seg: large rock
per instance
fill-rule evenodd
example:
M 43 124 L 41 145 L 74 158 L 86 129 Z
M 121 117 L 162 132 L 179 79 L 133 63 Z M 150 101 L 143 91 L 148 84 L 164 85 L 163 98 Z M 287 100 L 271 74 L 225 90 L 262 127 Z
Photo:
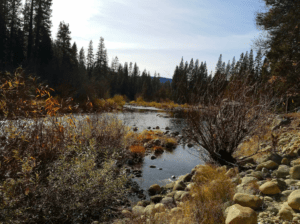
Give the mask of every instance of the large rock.
M 186 188 L 186 184 L 182 181 L 177 181 L 174 186 L 173 189 L 173 191 L 177 191 L 184 190 Z
M 289 195 L 288 200 L 288 205 L 292 208 L 296 210 L 300 210 L 300 190 L 296 190 L 294 191 Z
M 144 214 L 147 216 L 154 216 L 156 212 L 155 205 L 153 204 L 151 204 L 147 206 L 144 210 Z
M 242 184 L 247 184 L 255 182 L 259 181 L 258 180 L 257 178 L 250 176 L 252 177 L 246 177 L 248 176 L 242 178 Z
M 149 194 L 152 195 L 159 194 L 161 191 L 161 187 L 157 184 L 153 184 L 155 185 L 151 185 L 148 190 Z
M 263 173 L 260 171 L 253 171 L 250 175 L 253 177 L 257 178 L 258 180 L 262 180 L 263 178 Z
M 263 194 L 272 195 L 277 194 L 281 192 L 279 187 L 277 183 L 272 181 L 269 181 L 265 183 L 260 186 L 259 189 Z
M 166 210 L 166 206 L 164 204 L 160 203 L 156 204 L 155 203 L 155 208 L 156 212 L 164 212 Z
M 231 178 L 234 177 L 239 173 L 238 168 L 231 168 L 224 174 L 227 176 Z
M 278 164 L 280 164 L 282 159 L 283 158 L 279 155 L 275 153 L 271 153 L 267 155 L 265 155 L 257 159 L 257 162 L 258 164 L 271 160 Z
M 300 165 L 296 165 L 291 168 L 289 174 L 290 172 L 290 177 L 293 179 L 300 179 Z
M 225 223 L 228 224 L 257 224 L 257 216 L 256 212 L 252 209 L 248 207 L 244 207 L 238 204 L 236 204 L 229 207 L 228 212 Z
M 257 168 L 255 169 L 260 171 L 264 168 L 268 169 L 271 170 L 269 169 L 274 169 L 278 168 L 278 164 L 275 162 L 271 160 L 264 162 L 260 164 L 256 167 Z
M 134 206 L 132 209 L 132 214 L 135 216 L 140 216 L 144 214 L 145 207 L 139 206 Z
M 174 207 L 175 205 L 174 199 L 171 197 L 166 197 L 162 199 L 160 203 L 164 204 L 167 208 Z
M 192 173 L 188 173 L 188 174 L 183 175 L 177 178 L 179 179 L 176 181 L 190 182 L 192 177 L 193 177 L 193 174 Z
M 280 165 L 278 168 L 277 173 L 277 177 L 280 178 L 287 178 L 285 177 L 289 175 L 290 167 L 286 165 Z
M 284 202 L 280 210 L 279 211 L 278 215 L 280 218 L 280 219 L 289 221 L 293 220 L 293 214 L 295 213 L 293 209 L 288 205 L 289 204 L 285 202 L 285 204 Z
M 240 193 L 236 193 L 233 198 L 233 201 L 238 204 L 245 207 L 249 207 L 253 209 L 257 209 L 261 207 L 263 202 L 258 196 L 246 194 Z
M 239 193 L 252 194 L 253 195 L 259 192 L 259 187 L 257 183 L 256 184 L 252 182 L 251 182 L 247 184 L 240 183 L 242 184 L 237 185 L 236 190 L 237 193 Z
M 300 165 L 300 158 L 297 159 L 292 161 L 291 162 L 292 167 L 293 166 Z
M 155 203 L 157 203 L 162 202 L 160 201 L 164 198 L 163 197 L 162 195 L 157 195 L 150 197 L 151 201 Z
M 182 198 L 180 197 L 186 192 L 184 191 L 176 191 L 175 195 L 174 196 L 174 200 L 178 201 Z

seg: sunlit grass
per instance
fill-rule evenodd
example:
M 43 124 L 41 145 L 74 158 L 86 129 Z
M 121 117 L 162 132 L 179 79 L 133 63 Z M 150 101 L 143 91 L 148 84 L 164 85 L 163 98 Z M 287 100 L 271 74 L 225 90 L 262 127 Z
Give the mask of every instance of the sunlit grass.
M 177 202 L 177 212 L 167 208 L 160 211 L 156 210 L 155 215 L 147 216 L 143 218 L 132 218 L 130 223 L 146 223 L 147 218 L 149 223 L 159 224 L 164 223 L 178 224 L 176 223 L 189 224 L 203 223 L 208 224 L 225 223 L 224 210 L 224 203 L 227 202 L 231 203 L 235 192 L 235 185 L 231 182 L 230 178 L 225 175 L 227 169 L 220 169 L 212 165 L 200 165 L 202 166 L 197 166 L 194 178 L 194 184 L 189 193 L 190 196 L 188 200 Z
M 187 104 L 184 104 L 180 105 L 175 103 L 172 101 L 162 102 L 162 103 L 151 101 L 153 102 L 148 102 L 144 101 L 142 97 L 138 97 L 136 101 L 130 101 L 130 104 L 140 106 L 149 107 L 153 107 L 161 109 L 165 109 L 182 108 L 188 108 L 191 107 Z

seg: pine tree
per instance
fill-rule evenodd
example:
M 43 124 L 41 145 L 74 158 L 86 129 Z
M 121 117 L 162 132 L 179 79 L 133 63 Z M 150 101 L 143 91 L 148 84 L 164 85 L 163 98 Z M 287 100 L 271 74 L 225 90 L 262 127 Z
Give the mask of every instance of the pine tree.
M 98 50 L 96 56 L 94 75 L 98 81 L 101 78 L 105 77 L 107 75 L 108 63 L 107 56 L 107 52 L 105 48 L 104 39 L 103 37 L 100 37 L 99 45 L 98 46 Z
M 74 42 L 71 49 L 72 49 L 71 53 L 72 51 L 72 62 L 77 68 L 79 63 L 78 60 L 78 51 L 77 47 L 76 42 Z
M 257 53 L 254 64 L 255 68 L 254 67 L 255 77 L 258 81 L 261 77 L 261 73 L 262 63 L 262 57 L 261 48 L 260 48 Z
M 40 56 L 38 55 L 40 44 L 42 37 L 42 32 L 43 28 L 47 31 L 49 36 L 51 36 L 51 32 L 50 29 L 52 24 L 50 19 L 52 11 L 51 8 L 52 4 L 52 0 L 36 0 L 35 3 L 35 10 L 34 23 L 35 43 L 35 54 L 34 52 L 35 58 Z
M 235 56 L 234 56 L 231 64 L 231 68 L 230 79 L 232 75 L 233 77 L 234 73 L 235 75 L 236 73 L 235 67 L 236 69 L 235 65 L 236 61 L 235 60 Z
M 222 68 L 222 54 L 220 54 L 217 64 L 215 70 L 215 74 L 218 74 L 216 73 L 221 72 Z
M 111 67 L 112 71 L 117 72 L 119 68 L 119 60 L 117 56 L 112 60 L 112 64 Z
M 279 92 L 293 91 L 294 93 L 299 92 L 300 88 L 298 84 L 300 80 L 299 78 L 300 64 L 299 62 L 300 58 L 299 31 L 300 27 L 299 23 L 300 15 L 299 13 L 300 9 L 300 1 L 269 1 L 265 0 L 265 4 L 270 8 L 266 13 L 258 13 L 256 17 L 256 25 L 267 31 L 271 37 L 269 41 L 263 43 L 268 50 L 268 51 L 265 55 L 269 60 L 272 76 L 276 76 L 285 81 L 279 85 L 281 90 Z
M 229 80 L 230 76 L 230 70 L 231 68 L 230 59 L 227 64 L 225 72 L 226 76 L 226 80 Z
M 7 54 L 7 62 L 8 60 L 10 66 L 10 70 L 14 69 L 14 59 L 18 56 L 14 55 L 18 52 L 13 51 L 16 49 L 16 45 L 18 45 L 18 39 L 22 37 L 18 38 L 18 30 L 21 29 L 21 22 L 22 4 L 21 0 L 7 0 L 7 22 L 8 20 L 7 26 L 9 30 L 9 42 Z M 22 32 L 19 32 L 20 36 Z
M 224 62 L 222 63 L 221 72 L 222 74 L 226 73 L 226 63 Z
M 7 34 L 7 30 L 6 26 L 7 26 L 7 10 L 6 0 L 0 0 L 0 69 L 5 69 L 6 52 Z
M 93 44 L 92 39 L 89 44 L 87 58 L 87 67 L 88 77 L 91 78 L 93 69 L 94 67 L 94 59 L 93 48 Z

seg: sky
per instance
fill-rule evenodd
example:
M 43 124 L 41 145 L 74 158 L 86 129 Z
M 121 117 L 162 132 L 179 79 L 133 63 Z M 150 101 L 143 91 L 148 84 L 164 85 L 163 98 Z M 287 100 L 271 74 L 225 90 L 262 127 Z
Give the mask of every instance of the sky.
M 86 54 L 90 40 L 92 39 L 95 55 L 100 37 L 103 37 L 110 65 L 113 58 L 117 56 L 121 64 L 132 62 L 137 64 L 141 72 L 145 69 L 153 76 L 155 71 L 162 77 L 172 78 L 175 68 L 180 63 L 182 56 L 184 61 L 190 62 L 191 58 L 201 61 L 206 61 L 208 73 L 215 70 L 220 54 L 222 54 L 222 61 L 231 63 L 234 56 L 237 62 L 242 52 L 249 54 L 252 46 L 255 60 L 256 52 L 253 47 L 253 40 L 264 32 L 259 30 L 255 22 L 256 12 L 266 12 L 264 1 L 260 0 L 184 0 L 83 0 L 53 0 L 52 11 L 52 35 L 55 40 L 60 21 L 63 21 L 69 24 L 73 44 L 75 40 L 79 51 L 83 46 Z

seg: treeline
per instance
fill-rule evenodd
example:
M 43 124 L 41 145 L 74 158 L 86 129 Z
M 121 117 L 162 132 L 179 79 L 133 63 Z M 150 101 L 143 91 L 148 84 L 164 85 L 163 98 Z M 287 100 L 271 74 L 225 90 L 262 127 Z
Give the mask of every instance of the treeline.
M 87 52 L 83 48 L 79 49 L 74 41 L 73 44 L 69 25 L 64 22 L 60 23 L 56 39 L 51 39 L 51 13 L 52 0 L 26 0 L 24 7 L 21 0 L 0 0 L 0 71 L 12 71 L 21 65 L 30 74 L 34 74 L 50 85 L 61 96 L 72 96 L 75 100 L 82 101 L 88 99 L 107 98 L 117 94 L 126 95 L 130 101 L 140 96 L 149 101 L 153 100 L 158 101 L 171 99 L 177 103 L 197 103 L 201 97 L 212 97 L 228 90 L 228 83 L 235 81 L 244 81 L 250 85 L 257 84 L 264 84 L 269 87 L 266 91 L 276 94 L 277 104 L 285 104 L 287 111 L 293 103 L 292 109 L 300 105 L 299 92 L 300 88 L 299 84 L 300 50 L 299 31 L 300 5 L 299 1 L 291 0 L 278 5 L 272 1 L 265 1 L 270 8 L 266 13 L 258 13 L 256 17 L 256 25 L 270 33 L 267 40 L 258 40 L 256 44 L 258 54 L 254 60 L 252 51 L 241 54 L 240 58 L 236 63 L 234 56 L 231 63 L 222 62 L 222 55 L 220 55 L 214 74 L 207 74 L 206 62 L 200 64 L 198 60 L 184 63 L 183 58 L 175 70 L 172 82 L 160 83 L 159 79 L 160 75 L 156 73 L 152 79 L 151 74 L 145 70 L 141 72 L 136 63 L 129 63 L 120 64 L 116 56 L 109 65 L 107 54 L 104 42 L 104 38 L 100 37 L 97 51 L 94 55 L 92 40 L 89 44 Z
M 280 5 L 277 1 L 272 1 L 264 0 L 268 7 L 268 11 L 256 13 L 256 24 L 261 30 L 268 31 L 265 39 L 259 38 L 255 41 L 254 45 L 258 53 L 254 61 L 252 49 L 248 56 L 248 52 L 241 54 L 239 61 L 235 62 L 235 58 L 233 58 L 232 63 L 228 62 L 227 64 L 221 60 L 222 56 L 221 54 L 216 67 L 214 77 L 212 74 L 208 75 L 205 62 L 199 65 L 198 59 L 194 64 L 193 58 L 190 63 L 181 61 L 180 65 L 176 67 L 173 78 L 172 85 L 172 97 L 179 103 L 196 103 L 201 99 L 208 97 L 213 98 L 215 95 L 224 94 L 234 90 L 228 88 L 241 84 L 254 87 L 256 92 L 271 94 L 273 100 L 272 104 L 277 107 L 286 112 L 295 110 L 299 110 L 300 106 L 300 62 L 300 42 L 299 38 L 300 28 L 300 2 L 296 0 L 280 1 Z M 262 55 L 266 58 L 262 62 Z
M 59 23 L 57 37 L 53 40 L 51 37 L 51 29 L 52 0 L 26 0 L 24 7 L 21 0 L 0 0 L 0 70 L 12 72 L 18 67 L 22 66 L 28 74 L 34 74 L 47 83 L 56 90 L 55 94 L 59 94 L 61 97 L 72 96 L 76 100 L 81 101 L 86 99 L 107 98 L 116 94 L 126 95 L 130 101 L 138 96 L 142 96 L 145 100 L 154 100 L 158 101 L 161 98 L 166 98 L 167 93 L 164 85 L 160 83 L 159 79 L 160 75 L 155 73 L 153 79 L 145 69 L 142 73 L 136 63 L 129 63 L 120 64 L 117 57 L 113 59 L 110 66 L 108 65 L 107 50 L 104 43 L 104 38 L 100 37 L 98 48 L 96 54 L 93 53 L 93 43 L 91 40 L 86 54 L 83 47 L 79 50 L 75 42 L 71 43 L 71 33 L 69 25 L 64 22 Z
M 171 87 L 172 98 L 177 103 L 185 104 L 186 103 L 191 104 L 198 103 L 202 97 L 206 95 L 209 97 L 218 96 L 227 89 L 226 88 L 230 81 L 234 81 L 247 79 L 248 84 L 253 84 L 257 82 L 261 83 L 264 79 L 264 77 L 269 77 L 268 68 L 261 66 L 267 63 L 267 57 L 262 62 L 262 53 L 260 48 L 255 59 L 253 57 L 253 52 L 252 48 L 248 56 L 248 52 L 240 54 L 240 59 L 236 62 L 234 56 L 231 64 L 229 59 L 228 63 L 222 62 L 222 54 L 221 54 L 217 63 L 214 76 L 212 72 L 208 75 L 206 62 L 200 64 L 198 59 L 194 62 L 193 57 L 190 62 L 191 63 L 185 62 L 184 64 L 183 57 L 178 67 L 177 65 L 173 76 Z

